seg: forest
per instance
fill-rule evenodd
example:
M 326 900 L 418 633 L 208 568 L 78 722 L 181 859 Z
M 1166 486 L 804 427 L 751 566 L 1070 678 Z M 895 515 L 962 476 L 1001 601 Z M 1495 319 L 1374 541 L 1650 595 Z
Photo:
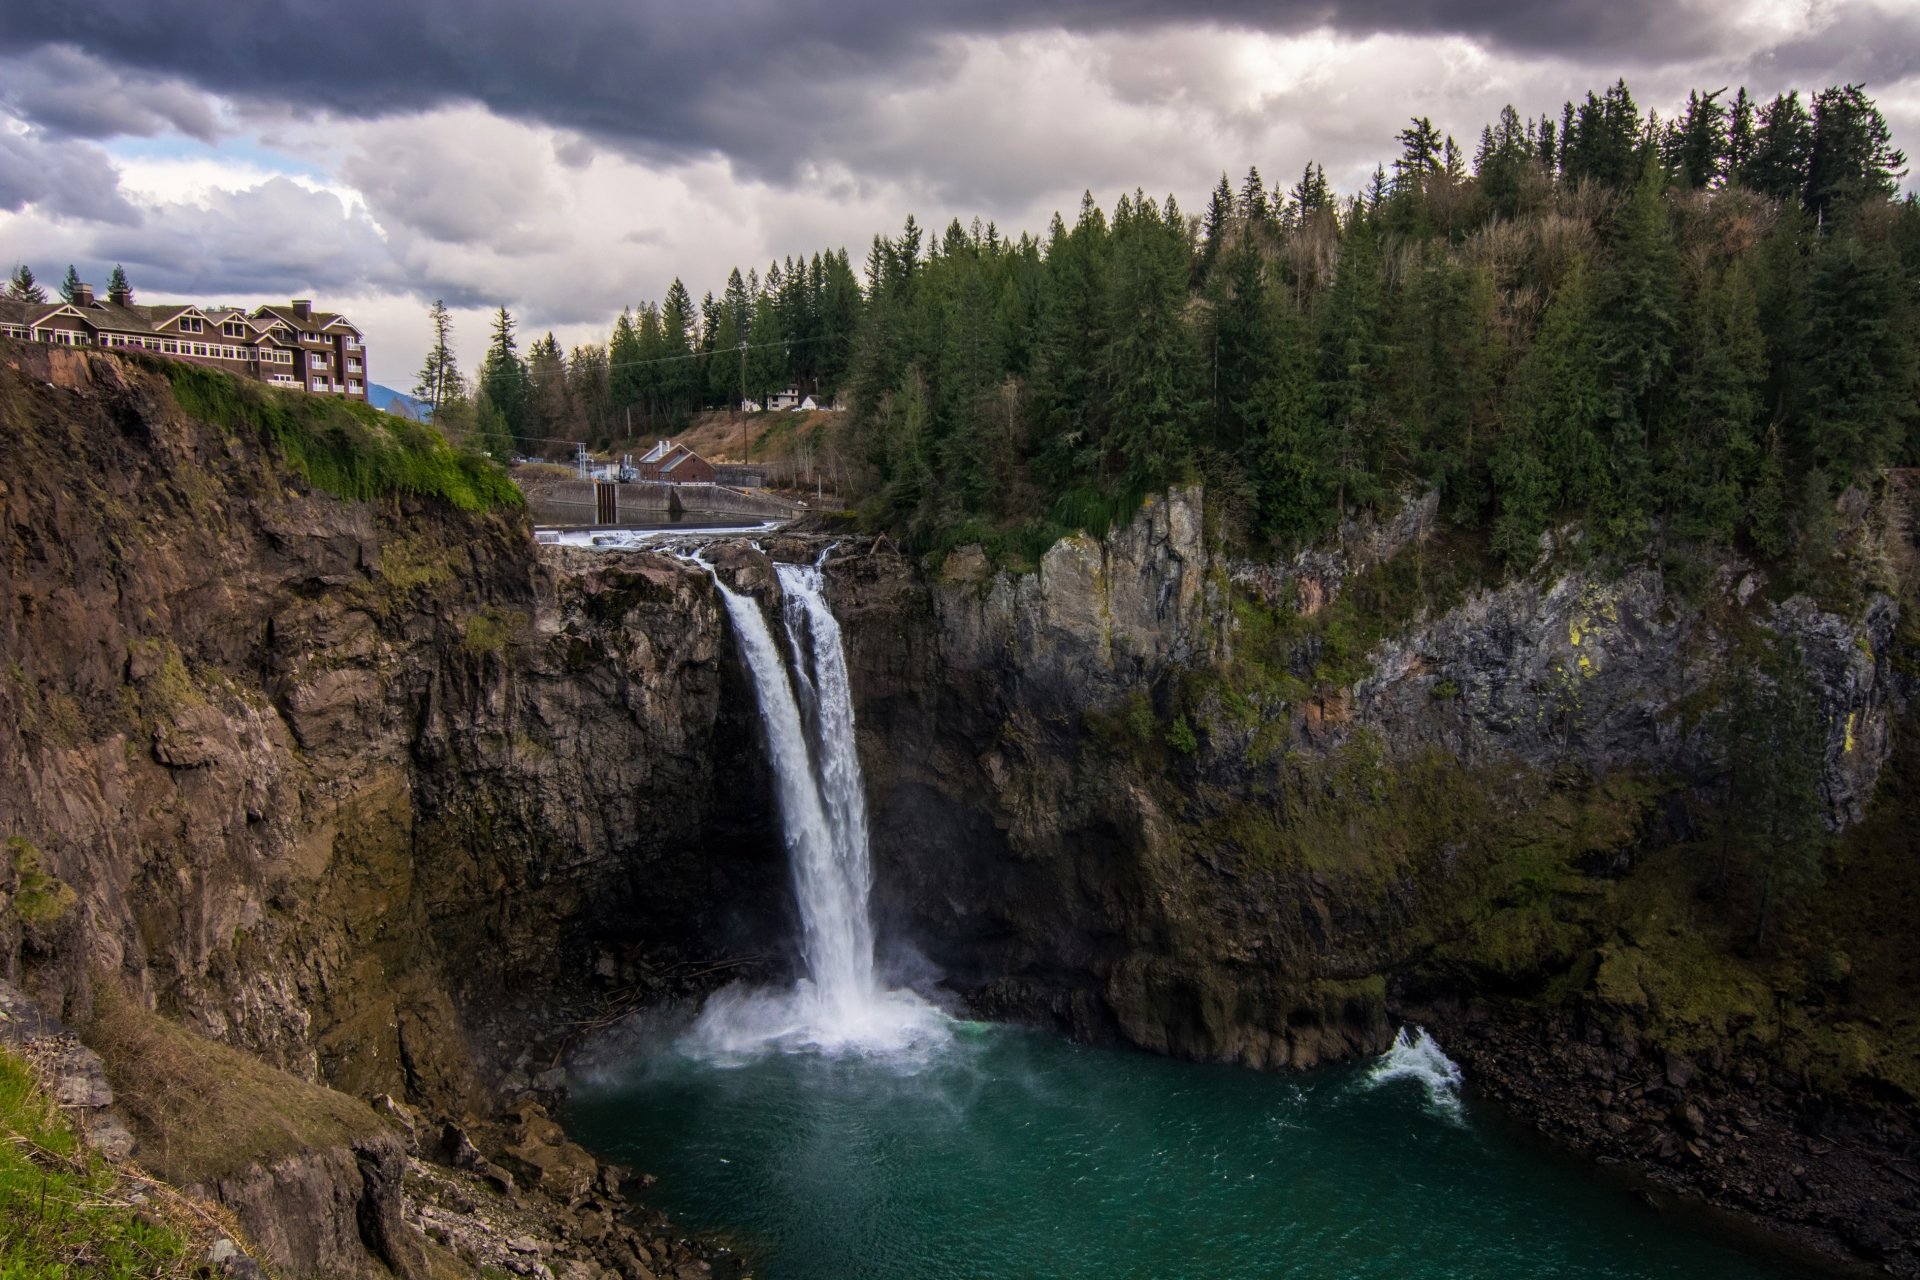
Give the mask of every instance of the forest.
M 1415 491 L 1439 491 L 1449 521 L 1484 533 L 1502 560 L 1531 563 L 1549 530 L 1575 517 L 1601 550 L 1716 542 L 1779 558 L 1831 520 L 1835 495 L 1913 460 L 1920 444 L 1920 204 L 1899 192 L 1907 164 L 1878 108 L 1859 84 L 1757 101 L 1744 90 L 1696 92 L 1672 119 L 1641 111 L 1624 81 L 1535 119 L 1506 108 L 1469 149 L 1417 116 L 1364 190 L 1341 196 L 1314 162 L 1289 186 L 1224 176 L 1201 209 L 1135 190 L 1105 210 L 1090 196 L 1038 238 L 955 221 L 933 234 L 909 217 L 899 233 L 872 239 L 859 280 L 844 249 L 776 263 L 694 303 L 682 282 L 616 320 L 609 342 L 563 354 L 549 334 L 520 357 L 506 310 L 468 400 L 444 342 L 429 354 L 419 390 L 499 444 L 631 438 L 784 386 L 841 398 L 840 443 L 858 472 L 843 499 L 921 552 L 976 542 L 1014 554 L 1045 546 L 1062 528 L 1101 527 L 1154 490 L 1199 479 L 1241 546 L 1293 547 Z

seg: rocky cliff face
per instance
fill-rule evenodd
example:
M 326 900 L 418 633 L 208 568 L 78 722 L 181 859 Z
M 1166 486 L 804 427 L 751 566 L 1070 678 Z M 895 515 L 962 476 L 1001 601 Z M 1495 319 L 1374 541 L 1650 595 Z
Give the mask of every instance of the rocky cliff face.
M 1920 1214 L 1884 1164 L 1823 1179 L 1808 1134 L 1835 1125 L 1878 1152 L 1912 1141 L 1919 1029 L 1901 1001 L 1920 975 L 1895 942 L 1914 876 L 1898 859 L 1887 763 L 1914 647 L 1897 585 L 1911 549 L 1884 537 L 1833 600 L 1795 596 L 1732 561 L 1676 583 L 1650 567 L 1605 574 L 1567 558 L 1507 582 L 1438 525 L 1430 503 L 1284 563 L 1235 563 L 1210 541 L 1201 494 L 1182 490 L 1102 538 L 1070 537 L 1021 574 L 961 549 L 932 577 L 881 546 L 837 546 L 828 576 L 847 639 L 874 825 L 881 932 L 901 973 L 935 967 L 984 1014 L 1048 1019 L 1078 1034 L 1199 1058 L 1296 1067 L 1383 1048 L 1396 1015 L 1431 1019 L 1484 1079 L 1549 1128 L 1750 1209 L 1785 1184 L 1744 1160 L 1736 1095 L 1767 1098 L 1752 1122 L 1827 1116 L 1764 1144 L 1786 1155 L 1801 1222 L 1830 1235 L 1853 1203 Z M 7 347 L 0 369 L 0 837 L 0 973 L 85 1030 L 108 989 L 283 1070 L 359 1098 L 388 1093 L 452 1118 L 543 1079 L 571 1027 L 735 973 L 778 974 L 792 961 L 787 882 L 752 697 L 705 573 L 663 555 L 535 548 L 518 514 L 466 515 L 414 500 L 348 504 L 298 485 L 258 439 L 187 419 L 138 361 Z M 1824 867 L 1713 866 L 1726 784 L 1716 707 L 1756 655 L 1787 653 L 1820 724 L 1819 792 L 1826 825 L 1842 832 Z M 303 1203 L 365 1203 L 392 1163 L 345 1143 L 336 1164 L 300 1165 Z M 1800 897 L 1786 943 L 1749 947 L 1749 901 L 1779 873 Z M 777 592 L 764 552 L 739 544 L 710 553 L 739 588 Z M 236 1200 L 271 1201 L 275 1164 L 223 1175 Z M 811 559 L 822 541 L 771 540 L 773 556 Z M 1867 1235 L 1854 1243 L 1904 1268 L 1912 1256 Z M 370 1257 L 405 1247 L 355 1228 Z
M 778 838 L 770 838 L 754 724 L 709 590 L 687 571 L 538 553 L 519 514 L 467 515 L 424 502 L 347 503 L 297 484 L 259 439 L 185 417 L 155 372 L 102 354 L 7 347 L 0 373 L 0 806 L 7 852 L 0 885 L 0 974 L 85 1031 L 104 986 L 302 1079 L 326 1082 L 358 1098 L 389 1092 L 455 1115 L 486 1103 L 485 1084 L 552 1065 L 525 1061 L 531 1044 L 633 992 L 671 989 L 675 966 L 771 949 L 779 917 Z M 255 1200 L 281 1172 L 265 1166 L 222 1183 Z M 358 1194 L 317 1166 L 299 1176 Z
M 963 549 L 933 582 L 872 554 L 832 564 L 855 661 L 887 934 L 918 946 L 981 1009 L 1196 1058 L 1297 1066 L 1383 1049 L 1397 1017 L 1435 1024 L 1486 1087 L 1567 1141 L 1643 1167 L 1653 1177 L 1906 1272 L 1920 1263 L 1897 1242 L 1920 1215 L 1898 1162 L 1915 1141 L 1920 1036 L 1899 995 L 1916 977 L 1895 925 L 1866 923 L 1860 900 L 1912 901 L 1916 879 L 1901 856 L 1902 798 L 1886 793 L 1893 725 L 1904 714 L 1914 638 L 1901 630 L 1899 521 L 1857 526 L 1856 562 L 1879 566 L 1824 603 L 1776 589 L 1755 568 L 1727 560 L 1678 591 L 1659 570 L 1545 566 L 1515 581 L 1480 573 L 1419 502 L 1386 526 L 1347 529 L 1341 546 L 1276 565 L 1224 562 L 1209 548 L 1198 492 L 1174 493 L 1107 538 L 1063 541 L 1030 573 L 997 572 Z M 1813 711 L 1819 824 L 1842 833 L 1834 852 L 1744 865 L 1728 854 L 1726 706 L 1743 678 L 1805 701 Z M 1794 882 L 1789 937 L 1756 946 L 1753 924 L 1778 875 Z

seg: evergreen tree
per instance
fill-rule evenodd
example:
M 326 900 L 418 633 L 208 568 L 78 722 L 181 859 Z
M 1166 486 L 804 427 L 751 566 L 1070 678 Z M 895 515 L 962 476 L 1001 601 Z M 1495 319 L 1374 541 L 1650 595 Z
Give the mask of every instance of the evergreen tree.
M 46 300 L 45 292 L 36 282 L 31 267 L 24 263 L 20 263 L 9 280 L 5 296 L 8 300 L 42 305 Z
M 658 363 L 655 379 L 661 410 L 670 422 L 681 423 L 695 406 L 702 380 L 700 371 L 693 362 L 696 318 L 691 298 L 683 282 L 676 277 L 670 286 L 659 310 L 660 350 L 654 358 Z
M 1304 225 L 1321 212 L 1334 209 L 1334 197 L 1322 166 L 1310 160 L 1303 170 L 1301 178 L 1292 189 L 1289 202 L 1297 225 Z
M 525 434 L 526 371 L 518 355 L 514 337 L 515 321 L 503 305 L 497 310 L 493 328 L 493 338 L 480 372 L 479 389 L 484 402 L 496 411 L 507 435 L 515 441 Z
M 451 343 L 451 316 L 443 300 L 437 300 L 428 310 L 433 339 L 416 379 L 412 394 L 427 404 L 431 413 L 437 414 L 450 402 L 466 395 L 465 379 L 460 370 Z
M 747 398 L 745 363 L 746 355 L 740 348 L 748 339 L 748 330 L 752 321 L 752 307 L 745 295 L 744 283 L 736 267 L 730 274 L 725 295 L 717 310 L 717 319 L 707 369 L 707 397 L 710 403 L 723 406 L 734 404 Z
M 1648 157 L 1641 182 L 1617 214 L 1610 232 L 1605 268 L 1598 282 L 1598 354 L 1606 373 L 1607 397 L 1606 409 L 1610 481 L 1600 499 L 1601 534 L 1618 544 L 1630 543 L 1641 535 L 1655 499 L 1650 463 L 1650 428 L 1658 397 L 1671 366 L 1678 318 L 1677 261 L 1658 162 Z
M 1642 132 L 1642 118 L 1623 79 L 1599 97 L 1590 92 L 1577 108 L 1569 102 L 1564 110 L 1560 141 L 1561 173 L 1570 182 L 1589 180 L 1621 191 L 1635 185 L 1641 174 L 1639 151 Z
M 1533 346 L 1516 372 L 1513 391 L 1505 406 L 1503 432 L 1491 465 L 1498 516 L 1494 528 L 1494 547 L 1511 562 L 1530 561 L 1554 512 L 1563 505 L 1582 506 L 1595 502 L 1608 489 L 1607 452 L 1601 432 L 1608 402 L 1596 349 L 1594 300 L 1586 262 L 1575 261 L 1545 314 Z
M 764 291 L 754 299 L 748 336 L 747 369 L 749 398 L 762 401 L 772 394 L 785 389 L 787 362 L 778 309 L 773 295 Z
M 1395 135 L 1402 146 L 1401 156 L 1394 161 L 1396 189 L 1420 189 L 1427 177 L 1442 172 L 1442 137 L 1428 117 L 1414 117 L 1408 127 Z
M 1805 205 L 1822 224 L 1868 201 L 1883 202 L 1897 193 L 1898 179 L 1906 174 L 1906 154 L 1892 146 L 1891 134 L 1882 114 L 1858 84 L 1827 88 L 1815 97 L 1811 144 L 1807 158 Z
M 116 264 L 111 274 L 109 282 L 109 295 L 118 295 L 125 303 L 132 303 L 134 299 L 134 293 L 123 265 Z
M 1259 406 L 1258 439 L 1250 462 L 1262 533 L 1286 543 L 1297 543 L 1318 536 L 1336 523 L 1339 482 L 1335 444 L 1318 401 L 1315 343 L 1307 322 L 1286 302 L 1283 290 L 1269 293 L 1270 360 L 1254 392 Z
M 1743 85 L 1738 91 L 1729 116 L 1727 142 L 1722 169 L 1730 182 L 1746 183 L 1757 143 L 1755 127 L 1755 104 Z
M 1728 139 L 1725 109 L 1718 100 L 1722 89 L 1706 93 L 1690 92 L 1687 110 L 1677 126 L 1675 166 L 1683 185 L 1694 190 L 1715 185 L 1723 175 Z
M 524 443 L 530 452 L 540 452 L 553 441 L 573 439 L 573 412 L 568 393 L 566 360 L 554 335 L 550 332 L 530 346 L 526 364 L 526 390 Z
M 1055 216 L 1045 256 L 1046 266 L 1033 347 L 1033 397 L 1040 446 L 1039 469 L 1046 486 L 1056 494 L 1093 480 L 1099 474 L 1107 401 L 1101 358 L 1110 326 L 1106 284 L 1109 234 L 1104 214 L 1087 196 L 1072 232 Z
M 69 264 L 65 275 L 59 288 L 59 294 L 63 301 L 70 304 L 75 302 L 81 282 L 74 264 Z
M 1743 265 L 1736 261 L 1720 275 L 1709 274 L 1695 288 L 1680 335 L 1680 360 L 1673 406 L 1658 443 L 1659 475 L 1670 520 L 1678 533 L 1730 543 L 1744 523 L 1745 491 L 1756 476 L 1760 460 L 1759 429 L 1767 362 L 1757 303 Z
M 1203 240 L 1195 274 L 1195 283 L 1204 282 L 1219 255 L 1230 224 L 1235 216 L 1234 194 L 1224 170 L 1212 194 L 1202 222 Z
M 1124 202 L 1115 215 L 1112 240 L 1110 313 L 1128 321 L 1115 327 L 1108 353 L 1112 379 L 1110 450 L 1121 467 L 1129 490 L 1143 494 L 1159 490 L 1181 474 L 1189 460 L 1197 405 L 1194 384 L 1195 356 L 1184 314 L 1190 268 L 1187 242 L 1164 220 L 1152 199 L 1138 192 L 1129 211 Z
M 1378 485 L 1378 398 L 1384 382 L 1388 353 L 1382 339 L 1382 287 L 1378 230 L 1357 206 L 1342 235 L 1335 279 L 1320 313 L 1320 397 L 1329 422 L 1333 445 L 1335 518 L 1343 518 L 1352 506 L 1372 502 Z
M 1495 212 L 1505 218 L 1514 218 L 1520 211 L 1526 177 L 1535 161 L 1532 147 L 1517 112 L 1510 104 L 1502 109 L 1498 125 L 1484 130 L 1475 163 L 1475 168 L 1481 191 Z
M 566 437 L 590 443 L 608 441 L 616 435 L 631 436 L 632 432 L 625 430 L 624 417 L 616 421 L 611 392 L 608 347 L 590 343 L 573 348 L 568 357 L 566 372 L 566 393 L 574 418 Z
M 607 349 L 609 397 L 611 407 L 624 424 L 625 416 L 636 407 L 644 409 L 642 351 L 631 308 L 624 308 L 614 325 Z
M 1914 415 L 1915 359 L 1910 327 L 1911 304 L 1903 293 L 1900 265 L 1885 243 L 1871 244 L 1851 231 L 1824 239 L 1807 266 L 1805 342 L 1794 369 L 1797 388 L 1789 442 L 1794 455 L 1825 471 L 1840 486 L 1864 480 L 1902 455 L 1906 427 Z
M 1242 185 L 1236 209 L 1240 218 L 1251 225 L 1263 225 L 1272 218 L 1272 210 L 1267 192 L 1257 167 L 1250 167 Z
M 1777 97 L 1759 111 L 1759 126 L 1755 139 L 1752 157 L 1741 176 L 1744 185 L 1764 196 L 1780 201 L 1799 201 L 1805 192 L 1813 143 L 1813 122 L 1801 102 L 1797 90 Z

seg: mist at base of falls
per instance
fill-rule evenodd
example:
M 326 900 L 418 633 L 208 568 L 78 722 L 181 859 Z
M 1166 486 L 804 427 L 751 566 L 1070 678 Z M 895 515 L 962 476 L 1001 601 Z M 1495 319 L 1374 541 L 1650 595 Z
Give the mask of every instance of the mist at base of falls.
M 1658 1214 L 1628 1190 L 1456 1097 L 1440 1048 L 1418 1036 L 1373 1064 L 1286 1075 L 1180 1062 L 1126 1050 L 1082 1047 L 1041 1032 L 955 1021 L 947 1041 L 917 1056 L 763 1052 L 726 1070 L 690 1057 L 670 1031 L 649 1048 L 626 1045 L 616 1066 L 582 1080 L 565 1117 L 570 1131 L 600 1154 L 660 1177 L 648 1199 L 692 1227 L 722 1232 L 761 1280 L 1072 1280 L 1138 1277 L 1142 1280 L 1516 1280 L 1783 1280 L 1799 1273 L 1706 1236 L 1697 1220 Z

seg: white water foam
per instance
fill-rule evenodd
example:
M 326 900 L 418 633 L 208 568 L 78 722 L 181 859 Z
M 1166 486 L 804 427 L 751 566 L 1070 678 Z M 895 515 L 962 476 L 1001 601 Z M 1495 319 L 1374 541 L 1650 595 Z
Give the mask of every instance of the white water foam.
M 1423 1027 L 1401 1026 L 1391 1047 L 1371 1066 L 1363 1080 L 1363 1087 L 1370 1090 L 1391 1081 L 1412 1080 L 1424 1089 L 1429 1109 L 1446 1118 L 1457 1121 L 1464 1119 L 1460 1093 L 1462 1074 L 1458 1065 L 1448 1058 L 1439 1045 Z
M 872 879 L 863 781 L 856 751 L 851 690 L 839 626 L 824 597 L 824 575 L 819 566 L 776 565 L 784 600 L 784 621 L 792 650 L 793 678 L 757 602 L 714 577 L 754 683 L 776 781 L 779 806 L 801 919 L 801 949 L 808 973 L 789 991 L 767 991 L 733 987 L 716 994 L 702 1010 L 684 1045 L 691 1052 L 721 1063 L 745 1061 L 768 1051 L 806 1051 L 914 1057 L 949 1038 L 947 1017 L 911 990 L 883 988 L 874 973 L 874 940 L 869 908 Z M 806 716 L 795 693 L 796 681 L 805 695 Z

